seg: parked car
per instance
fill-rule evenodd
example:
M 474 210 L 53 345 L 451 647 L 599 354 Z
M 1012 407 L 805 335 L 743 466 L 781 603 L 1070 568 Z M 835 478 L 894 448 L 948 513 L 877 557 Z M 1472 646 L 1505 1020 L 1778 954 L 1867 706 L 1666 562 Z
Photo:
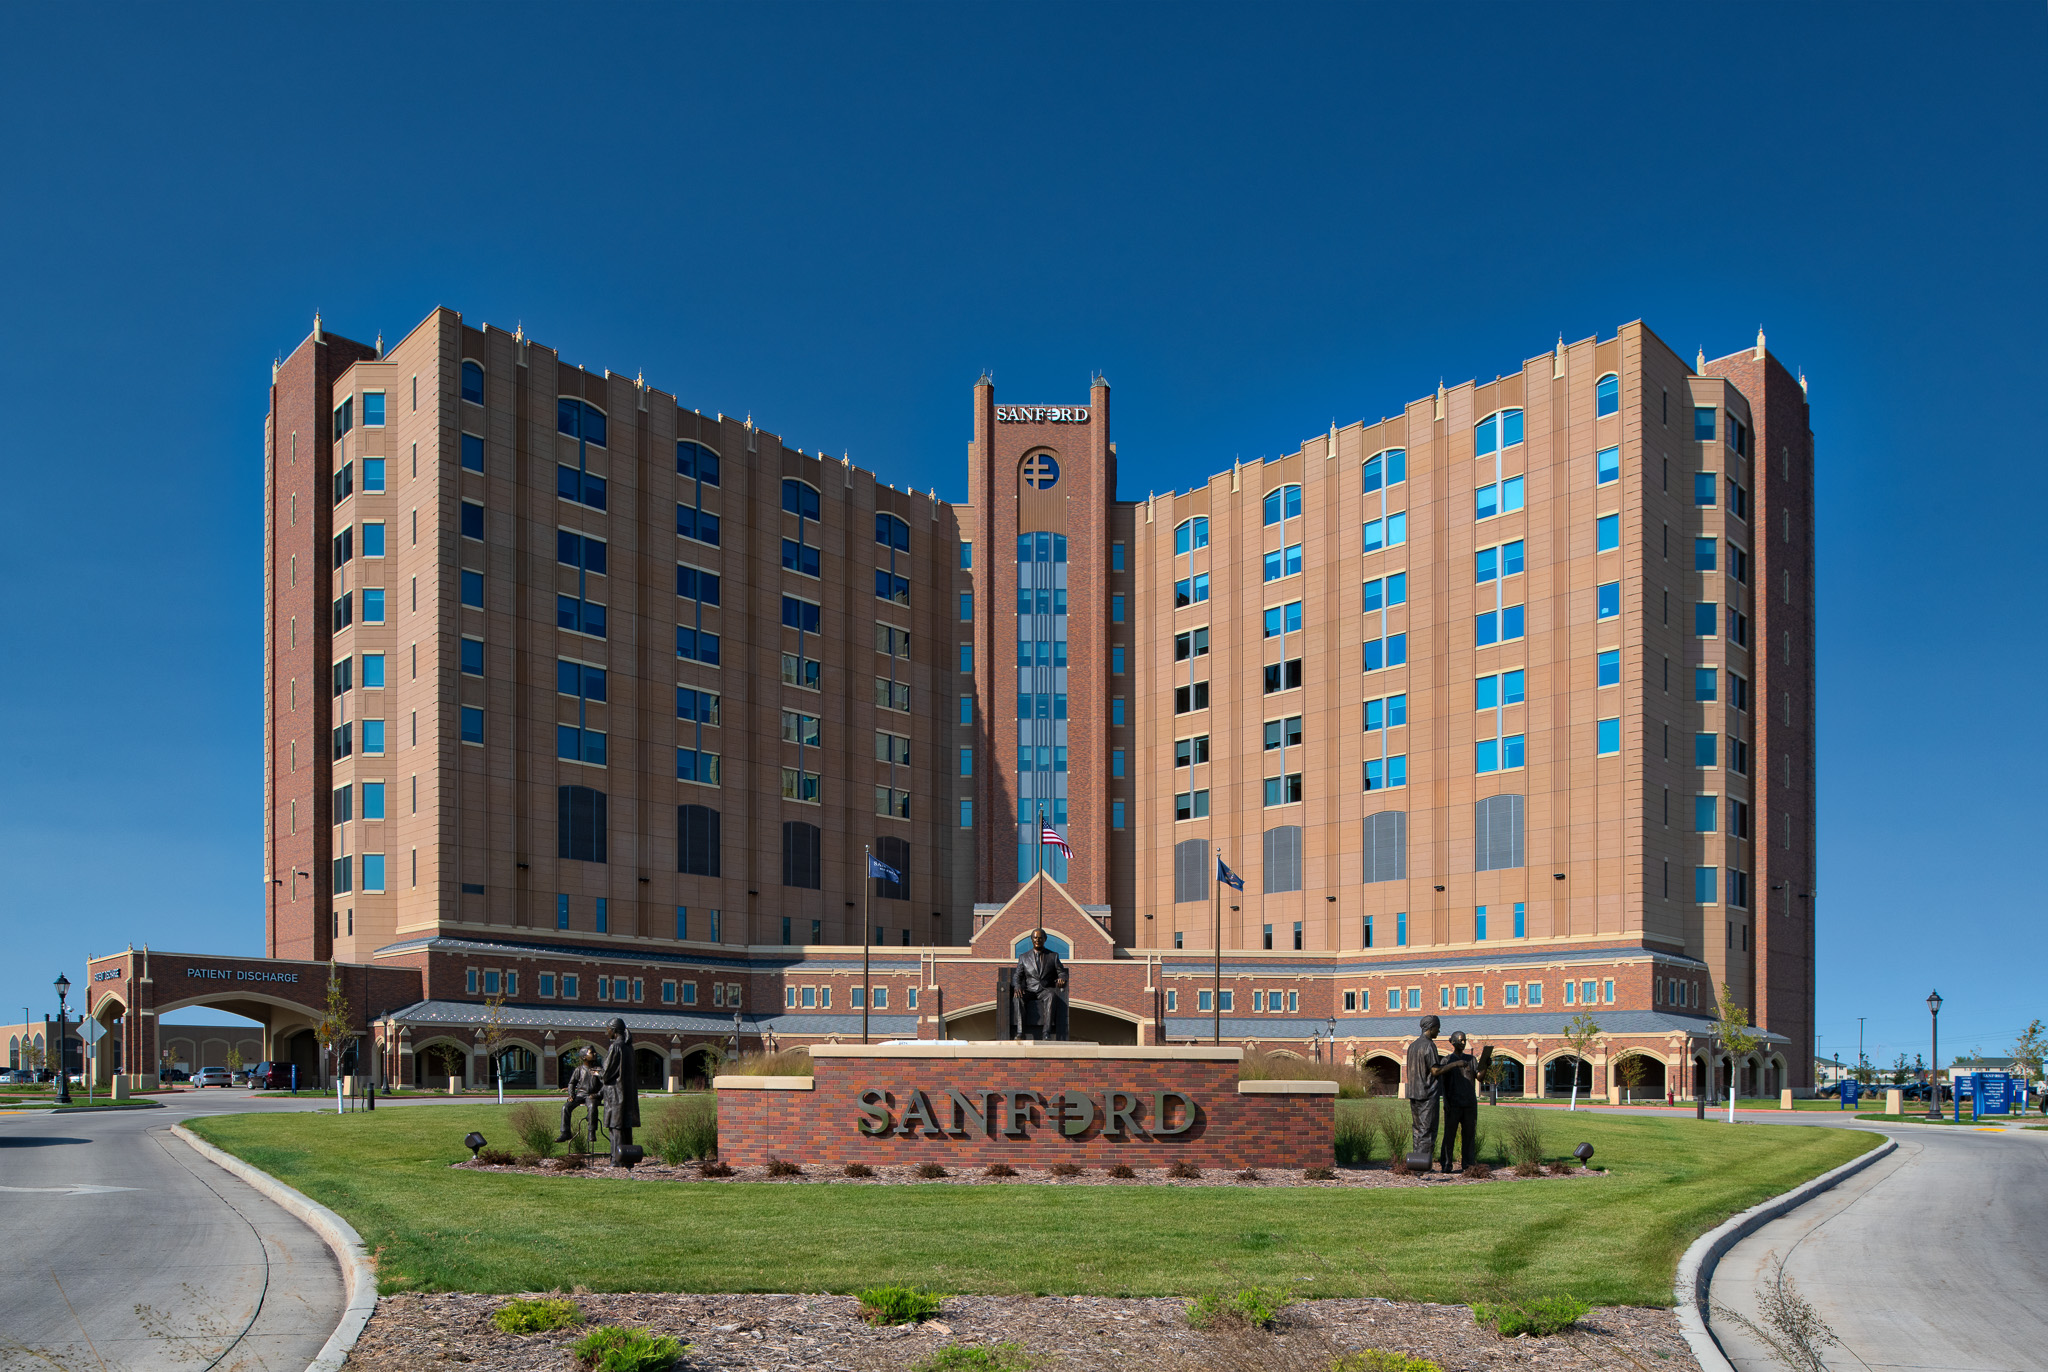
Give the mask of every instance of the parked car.
M 208 1086 L 227 1087 L 232 1084 L 232 1073 L 224 1066 L 207 1066 L 201 1068 L 194 1079 L 197 1086 L 203 1089 Z
M 235 1085 L 244 1086 L 251 1084 L 251 1069 L 245 1068 L 236 1069 L 233 1073 L 233 1081 Z
M 289 1084 L 289 1065 L 265 1061 L 254 1064 L 248 1071 L 249 1084 L 257 1089 L 279 1089 Z
M 190 1080 L 190 1074 L 181 1069 L 173 1067 L 160 1068 L 159 1077 L 160 1082 L 172 1083 Z
M 13 1084 L 33 1084 L 36 1079 L 35 1073 L 27 1069 L 9 1069 L 0 1073 L 0 1083 Z

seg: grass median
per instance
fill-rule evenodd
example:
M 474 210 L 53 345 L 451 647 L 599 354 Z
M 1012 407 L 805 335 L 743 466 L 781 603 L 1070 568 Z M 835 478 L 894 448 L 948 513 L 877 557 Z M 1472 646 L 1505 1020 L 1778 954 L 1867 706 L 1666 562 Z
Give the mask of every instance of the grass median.
M 1846 1161 L 1880 1141 L 1871 1133 L 1590 1114 L 1543 1117 L 1549 1150 L 1557 1157 L 1588 1141 L 1607 1176 L 1501 1182 L 1479 1186 L 1364 1189 L 1001 1185 L 857 1186 L 635 1181 L 450 1170 L 470 1129 L 508 1141 L 507 1107 L 456 1104 L 362 1113 L 215 1116 L 192 1122 L 194 1131 L 344 1215 L 375 1255 L 381 1291 L 511 1292 L 583 1287 L 597 1291 L 850 1291 L 882 1282 L 983 1294 L 1186 1295 L 1226 1285 L 1284 1285 L 1304 1296 L 1372 1296 L 1445 1302 L 1569 1292 L 1597 1304 L 1669 1305 L 1676 1260 L 1693 1238 L 1735 1213 Z M 1499 1127 L 1486 1106 L 1481 1130 Z

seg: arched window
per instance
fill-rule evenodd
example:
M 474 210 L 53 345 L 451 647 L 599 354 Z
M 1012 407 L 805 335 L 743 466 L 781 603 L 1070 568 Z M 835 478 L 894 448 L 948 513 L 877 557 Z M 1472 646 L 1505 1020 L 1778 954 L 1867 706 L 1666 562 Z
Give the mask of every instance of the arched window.
M 718 486 L 720 482 L 720 456 L 700 443 L 688 440 L 678 440 L 676 448 L 676 469 L 679 476 L 695 479 L 703 485 Z
M 707 806 L 689 804 L 678 807 L 678 873 L 715 877 L 720 877 L 720 811 Z
M 1366 884 L 1406 879 L 1406 812 L 1386 811 L 1367 816 L 1364 820 L 1363 835 L 1363 880 Z
M 480 364 L 470 360 L 464 360 L 461 365 L 461 399 L 481 405 L 484 401 L 484 371 Z
M 1184 554 L 1209 545 L 1209 518 L 1197 517 L 1183 522 L 1175 529 L 1175 554 Z
M 785 478 L 782 483 L 782 507 L 784 511 L 813 520 L 820 518 L 820 499 L 818 490 L 804 482 Z
M 1298 891 L 1302 889 L 1302 827 L 1297 825 L 1285 825 L 1266 830 L 1263 836 L 1263 891 L 1268 894 Z
M 558 790 L 558 856 L 563 859 L 603 863 L 607 862 L 607 798 L 604 792 L 581 786 L 560 786 Z
M 1366 458 L 1362 468 L 1362 491 L 1369 492 L 1405 482 L 1405 469 L 1406 455 L 1404 449 L 1394 448 Z
M 910 546 L 909 525 L 902 518 L 878 511 L 875 518 L 875 539 L 878 544 L 907 552 Z
M 911 858 L 910 843 L 902 837 L 882 836 L 877 839 L 875 853 L 880 862 L 899 873 L 897 880 L 878 879 L 874 894 L 879 898 L 906 901 L 910 899 L 909 871 Z
M 1072 958 L 1071 946 L 1065 938 L 1047 929 L 1046 934 L 1046 947 L 1064 960 Z M 1024 951 L 1031 946 L 1031 935 L 1027 934 L 1014 940 L 1012 950 L 1013 957 L 1021 957 Z
M 1524 411 L 1518 408 L 1502 410 L 1481 420 L 1475 427 L 1475 458 L 1486 458 L 1522 442 L 1524 438 Z
M 783 825 L 783 886 L 805 889 L 822 889 L 821 829 L 817 826 L 800 821 L 786 821 Z
M 606 445 L 606 417 L 604 412 L 586 402 L 570 397 L 558 397 L 558 431 L 565 436 L 577 438 L 588 444 L 602 447 Z
M 1289 484 L 1277 488 L 1266 495 L 1264 501 L 1264 524 L 1269 525 L 1280 523 L 1285 519 L 1297 517 L 1301 514 L 1301 487 L 1296 484 Z
M 1596 390 L 1596 416 L 1605 416 L 1617 413 L 1619 408 L 1619 382 L 1617 374 L 1609 373 L 1599 379 Z
M 1183 903 L 1206 900 L 1210 894 L 1210 877 L 1207 840 L 1191 839 L 1176 843 L 1174 851 L 1175 903 Z
M 1475 805 L 1474 871 L 1486 871 L 1519 868 L 1525 865 L 1524 840 L 1524 796 L 1508 794 L 1482 798 Z

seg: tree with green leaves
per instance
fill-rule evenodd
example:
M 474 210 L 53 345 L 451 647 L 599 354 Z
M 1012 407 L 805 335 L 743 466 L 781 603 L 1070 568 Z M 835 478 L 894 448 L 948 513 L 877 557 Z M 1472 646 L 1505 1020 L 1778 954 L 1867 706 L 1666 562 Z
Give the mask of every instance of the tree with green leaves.
M 323 1062 L 333 1072 L 337 1091 L 337 1113 L 341 1112 L 340 1082 L 338 1053 L 341 1045 L 350 1035 L 351 1016 L 350 1007 L 342 987 L 335 962 L 330 959 L 329 976 L 323 1008 L 314 1030 L 316 1041 L 321 1045 Z
M 1601 1028 L 1588 1013 L 1581 1012 L 1563 1028 L 1562 1034 L 1578 1060 L 1574 1065 L 1572 1088 L 1569 1109 L 1575 1110 L 1579 1076 L 1578 1063 L 1591 1063 L 1591 1049 L 1596 1045 L 1602 1033 Z
M 225 1058 L 225 1065 L 231 1074 L 239 1072 L 244 1064 L 244 1060 L 237 1047 L 230 1046 Z
M 1892 1085 L 1902 1085 L 1908 1078 L 1911 1068 L 1910 1064 L 1905 1054 L 1901 1051 L 1890 1070 L 1892 1074 Z
M 509 1035 L 509 1029 L 505 1017 L 506 996 L 501 993 L 485 999 L 485 1012 L 480 1033 L 480 1040 L 497 1086 L 498 1104 L 503 1105 L 503 1072 L 500 1058 Z
M 1631 1101 L 1634 1095 L 1639 1092 L 1648 1074 L 1650 1061 L 1646 1054 L 1630 1048 L 1618 1061 L 1617 1070 Z
M 2016 1039 L 2011 1050 L 2017 1072 L 2029 1086 L 2042 1082 L 2044 1068 L 2044 1059 L 2048 1059 L 2048 1029 L 2038 1017 Z
M 1718 1021 L 1714 1030 L 1731 1059 L 1730 1081 L 1728 1095 L 1728 1123 L 1734 1123 L 1737 1092 L 1735 1064 L 1744 1060 L 1763 1043 L 1762 1036 L 1751 1027 L 1748 1009 L 1737 1003 L 1728 984 L 1722 983 L 1718 1000 Z M 1864 1063 L 1867 1069 L 1868 1061 L 1866 1057 Z

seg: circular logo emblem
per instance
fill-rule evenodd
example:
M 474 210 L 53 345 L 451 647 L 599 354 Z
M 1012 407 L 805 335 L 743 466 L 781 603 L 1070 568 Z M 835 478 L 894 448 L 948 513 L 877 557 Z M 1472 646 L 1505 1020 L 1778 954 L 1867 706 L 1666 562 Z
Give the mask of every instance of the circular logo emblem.
M 1023 481 L 1028 486 L 1041 490 L 1053 488 L 1059 478 L 1059 467 L 1057 461 L 1050 453 L 1034 453 L 1025 459 L 1022 468 Z

